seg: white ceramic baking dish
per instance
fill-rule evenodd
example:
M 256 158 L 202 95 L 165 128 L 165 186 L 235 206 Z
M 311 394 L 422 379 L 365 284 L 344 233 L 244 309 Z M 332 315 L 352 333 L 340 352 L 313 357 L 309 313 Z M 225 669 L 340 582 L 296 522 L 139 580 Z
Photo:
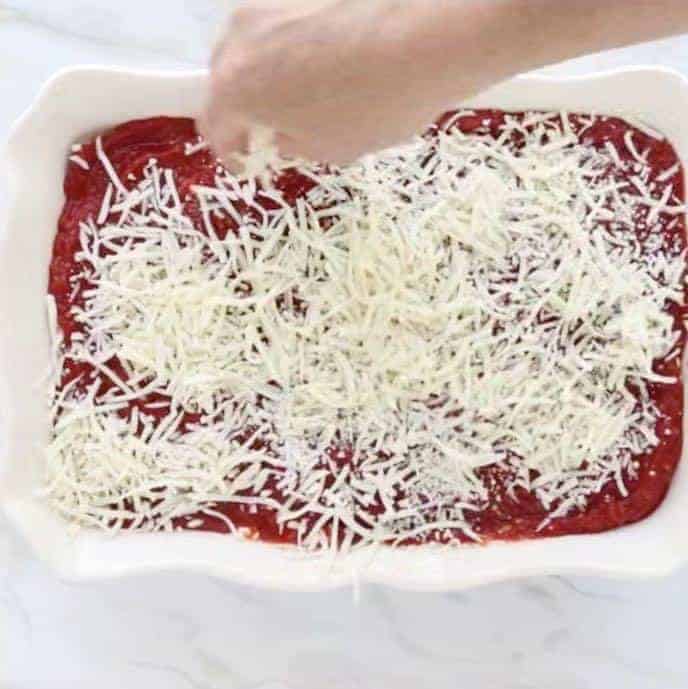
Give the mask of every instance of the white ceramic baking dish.
M 87 529 L 76 534 L 46 506 L 38 493 L 42 470 L 41 446 L 48 436 L 47 410 L 40 380 L 49 363 L 48 333 L 44 304 L 49 258 L 58 215 L 63 201 L 62 180 L 70 143 L 125 120 L 162 114 L 194 116 L 203 98 L 204 72 L 164 73 L 85 67 L 60 72 L 45 85 L 34 104 L 16 124 L 9 139 L 6 158 L 10 201 L 0 241 L 0 415 L 3 440 L 0 458 L 0 503 L 5 513 L 30 542 L 37 553 L 64 576 L 72 578 L 101 577 L 166 569 L 194 570 L 261 586 L 298 590 L 318 590 L 363 580 L 416 590 L 449 590 L 528 575 L 584 573 L 613 576 L 645 576 L 666 574 L 688 560 L 688 467 L 684 458 L 666 500 L 652 516 L 637 524 L 602 534 L 476 546 L 362 550 L 336 560 L 299 553 L 290 547 L 271 545 L 208 533 L 121 534 L 113 538 Z M 558 109 L 630 114 L 666 134 L 678 149 L 684 162 L 688 161 L 688 82 L 677 73 L 655 68 L 639 68 L 570 79 L 521 77 L 499 86 L 467 105 L 515 109 Z

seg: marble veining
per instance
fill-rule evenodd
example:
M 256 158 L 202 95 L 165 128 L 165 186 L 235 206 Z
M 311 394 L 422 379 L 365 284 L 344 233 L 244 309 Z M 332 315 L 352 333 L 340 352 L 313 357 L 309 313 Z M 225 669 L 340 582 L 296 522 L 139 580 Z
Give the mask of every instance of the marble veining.
M 451 594 L 415 594 L 364 586 L 357 601 L 351 590 L 312 594 L 292 594 L 256 590 L 198 575 L 168 573 L 128 579 L 78 584 L 60 581 L 28 552 L 27 547 L 0 520 L 0 688 L 5 689 L 113 689 L 147 687 L 154 689 L 435 689 L 688 689 L 685 620 L 688 616 L 688 570 L 658 581 L 624 582 L 577 577 L 543 577 Z M 28 104 L 43 80 L 60 67 L 81 62 L 172 68 L 202 65 L 208 57 L 217 28 L 231 3 L 226 0 L 25 0 L 0 1 L 0 139 L 4 139 L 11 123 Z M 664 63 L 688 73 L 688 39 L 682 38 L 589 57 L 544 70 L 555 74 L 579 74 L 592 70 L 639 63 Z

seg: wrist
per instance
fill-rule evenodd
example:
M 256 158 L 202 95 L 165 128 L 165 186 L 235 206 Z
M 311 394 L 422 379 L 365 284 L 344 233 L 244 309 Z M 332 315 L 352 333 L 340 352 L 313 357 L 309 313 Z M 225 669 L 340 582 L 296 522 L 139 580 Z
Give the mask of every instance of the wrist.
M 404 48 L 420 74 L 431 75 L 431 87 L 450 100 L 457 92 L 465 94 L 475 93 L 497 82 L 537 66 L 533 62 L 529 49 L 532 39 L 529 35 L 533 28 L 531 22 L 523 22 L 518 17 L 520 0 L 462 0 L 458 2 L 454 0 L 407 0 L 401 23 L 404 33 Z

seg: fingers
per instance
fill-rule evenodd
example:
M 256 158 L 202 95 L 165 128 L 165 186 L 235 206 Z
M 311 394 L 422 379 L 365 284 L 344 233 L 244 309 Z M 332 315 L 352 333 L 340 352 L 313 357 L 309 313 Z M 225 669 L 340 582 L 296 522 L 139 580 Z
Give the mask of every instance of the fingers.
M 304 145 L 294 138 L 285 134 L 275 134 L 269 145 L 265 142 L 257 141 L 251 134 L 256 131 L 256 126 L 247 125 L 241 118 L 219 125 L 210 123 L 206 117 L 201 117 L 197 123 L 200 135 L 208 142 L 213 153 L 222 163 L 227 170 L 235 175 L 241 176 L 256 173 L 247 162 L 250 157 L 257 154 L 260 161 L 260 153 L 269 154 L 266 160 L 276 153 L 282 158 L 303 159 L 314 161 L 318 159 L 311 154 L 317 150 L 313 146 Z M 266 151 L 261 151 L 261 145 L 266 145 Z
M 366 152 L 366 148 L 360 146 L 344 137 L 334 137 L 328 133 L 324 133 L 316 131 L 312 131 L 307 134 L 290 136 L 285 134 L 279 135 L 276 139 L 280 154 L 287 158 L 304 159 L 312 162 L 325 163 L 341 166 L 351 163 Z
M 244 121 L 239 118 L 234 118 L 230 115 L 217 114 L 211 109 L 207 109 L 197 120 L 197 126 L 199 133 L 208 143 L 215 156 L 233 173 L 239 173 L 242 167 L 237 155 L 241 155 L 246 152 L 248 145 L 248 129 Z
M 280 155 L 286 158 L 299 159 L 304 159 L 313 162 L 325 162 L 337 164 L 348 162 L 351 160 L 348 156 L 330 155 L 325 156 L 323 151 L 318 144 L 316 136 L 306 139 L 302 137 L 297 138 L 284 134 L 280 134 L 275 138 Z

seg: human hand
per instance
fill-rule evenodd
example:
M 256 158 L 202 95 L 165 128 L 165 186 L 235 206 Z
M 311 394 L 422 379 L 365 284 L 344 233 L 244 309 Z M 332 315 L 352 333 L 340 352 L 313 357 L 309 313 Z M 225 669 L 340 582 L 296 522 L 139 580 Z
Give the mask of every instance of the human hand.
M 212 59 L 208 102 L 198 121 L 202 133 L 225 163 L 247 149 L 249 132 L 256 124 L 274 131 L 281 154 L 324 162 L 347 163 L 362 154 L 395 144 L 422 130 L 437 115 L 496 82 L 526 70 L 582 54 L 688 30 L 688 3 L 684 0 L 638 0 L 630 10 L 628 0 L 582 0 L 572 3 L 555 0 L 258 0 L 246 1 L 235 10 L 231 24 Z
M 200 119 L 201 131 L 224 161 L 246 149 L 248 131 L 256 123 L 275 131 L 280 154 L 336 163 L 350 162 L 362 153 L 392 145 L 423 129 L 442 110 L 489 81 L 485 69 L 469 71 L 478 64 L 466 54 L 463 77 L 450 67 L 456 62 L 447 60 L 444 36 L 438 35 L 423 2 L 412 0 L 332 0 L 283 2 L 262 0 L 240 6 L 212 59 L 208 105 Z M 465 2 L 467 21 L 471 19 L 471 7 L 480 3 Z

